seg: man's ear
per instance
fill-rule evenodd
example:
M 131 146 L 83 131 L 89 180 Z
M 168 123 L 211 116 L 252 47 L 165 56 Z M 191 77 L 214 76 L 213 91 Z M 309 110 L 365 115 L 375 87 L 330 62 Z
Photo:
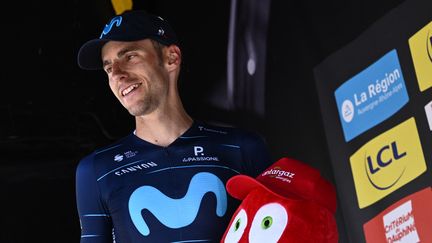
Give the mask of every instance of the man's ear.
M 166 50 L 167 60 L 167 64 L 170 65 L 179 66 L 181 62 L 181 51 L 179 47 L 175 45 L 169 45 Z

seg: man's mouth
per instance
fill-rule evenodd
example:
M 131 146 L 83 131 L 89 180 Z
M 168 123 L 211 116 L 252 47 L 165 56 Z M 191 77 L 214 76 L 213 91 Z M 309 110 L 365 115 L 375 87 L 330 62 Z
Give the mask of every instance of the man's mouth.
M 142 84 L 140 83 L 135 83 L 137 84 L 133 84 L 122 90 L 121 93 L 123 97 L 127 95 L 133 91 L 133 90 L 137 88 Z

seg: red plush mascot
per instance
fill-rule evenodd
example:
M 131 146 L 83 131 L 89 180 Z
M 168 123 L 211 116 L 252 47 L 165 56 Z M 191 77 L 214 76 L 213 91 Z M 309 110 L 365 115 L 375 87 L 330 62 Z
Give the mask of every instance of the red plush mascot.
M 226 185 L 228 193 L 242 202 L 232 217 L 228 227 L 223 236 L 221 243 L 243 242 L 260 243 L 338 243 L 338 234 L 336 222 L 334 216 L 336 209 L 336 193 L 333 185 L 322 177 L 319 171 L 312 167 L 295 159 L 283 158 L 276 162 L 255 178 L 244 175 L 238 175 L 229 179 Z

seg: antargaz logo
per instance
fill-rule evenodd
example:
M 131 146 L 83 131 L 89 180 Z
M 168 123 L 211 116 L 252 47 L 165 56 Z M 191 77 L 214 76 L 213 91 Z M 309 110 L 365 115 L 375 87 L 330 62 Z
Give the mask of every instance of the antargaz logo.
M 364 145 L 350 157 L 350 161 L 359 207 L 364 208 L 376 202 L 413 180 L 426 171 L 426 165 L 414 117 L 411 118 L 373 139 Z
M 396 50 L 392 50 L 377 61 L 338 87 L 335 92 L 335 96 L 341 122 L 345 138 L 345 141 L 349 141 L 364 132 L 385 120 L 402 108 L 409 100 L 402 72 Z
M 432 22 L 430 22 L 415 34 L 409 39 L 409 44 L 412 57 L 419 86 L 420 91 L 423 91 L 431 87 L 432 87 Z
M 277 166 L 272 169 L 266 171 L 262 173 L 261 177 L 267 176 L 272 177 L 276 179 L 279 179 L 285 182 L 290 183 L 291 183 L 294 178 L 295 174 L 295 173 L 288 171 L 283 170 L 282 168 Z

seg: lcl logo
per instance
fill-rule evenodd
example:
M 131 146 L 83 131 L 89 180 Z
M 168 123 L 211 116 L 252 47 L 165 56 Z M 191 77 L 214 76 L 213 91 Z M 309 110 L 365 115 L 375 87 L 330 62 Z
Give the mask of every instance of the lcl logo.
M 376 161 L 372 160 L 371 156 L 367 156 L 367 167 L 369 170 L 370 174 L 366 172 L 368 179 L 372 186 L 379 190 L 384 190 L 388 189 L 393 186 L 397 183 L 404 173 L 405 169 L 400 170 L 399 175 L 393 179 L 395 181 L 386 181 L 389 183 L 386 185 L 379 185 L 371 176 L 379 171 L 384 168 L 390 165 L 400 159 L 401 159 L 407 155 L 407 152 L 399 153 L 397 144 L 394 140 L 390 145 L 386 145 L 379 149 L 376 155 Z M 390 154 L 390 156 L 387 155 Z
M 432 36 L 430 36 L 429 39 L 429 46 L 426 47 L 428 55 L 430 61 L 432 62 Z
M 371 139 L 350 156 L 350 161 L 359 208 L 364 208 L 374 203 L 415 179 L 426 171 L 426 162 L 423 155 L 422 146 L 418 132 L 415 119 L 412 117 L 405 121 Z
M 389 145 L 383 146 L 378 152 L 376 155 L 375 161 L 371 156 L 367 156 L 367 166 L 371 174 L 375 174 L 377 172 L 382 168 L 384 168 L 389 165 L 396 160 L 398 160 L 402 158 L 408 154 L 405 152 L 399 152 L 397 145 L 398 144 L 394 141 Z

